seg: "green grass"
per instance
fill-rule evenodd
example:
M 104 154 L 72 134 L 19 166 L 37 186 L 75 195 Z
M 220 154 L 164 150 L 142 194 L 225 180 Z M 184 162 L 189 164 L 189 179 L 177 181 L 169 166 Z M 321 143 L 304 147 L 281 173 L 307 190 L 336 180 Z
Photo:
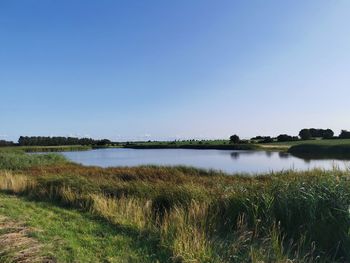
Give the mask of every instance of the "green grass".
M 55 152 L 74 151 L 80 151 L 91 150 L 92 148 L 91 146 L 73 145 L 69 145 L 65 146 L 18 146 L 4 147 L 0 147 L 0 151 L 15 151 L 34 152 Z
M 42 253 L 47 256 L 55 258 L 59 262 L 156 262 L 156 260 L 163 262 L 164 258 L 158 258 L 164 253 L 161 248 L 156 248 L 157 240 L 146 235 L 141 236 L 140 231 L 137 227 L 113 225 L 105 220 L 95 217 L 90 214 L 68 209 L 60 208 L 44 202 L 34 202 L 21 198 L 0 194 L 0 214 L 4 215 L 13 220 L 23 222 L 32 229 L 31 236 L 44 245 Z
M 205 140 L 201 141 L 177 141 L 169 142 L 171 141 L 155 142 L 135 142 L 123 145 L 123 147 L 127 148 L 144 149 L 160 149 L 164 148 L 169 149 L 208 149 L 231 150 L 255 150 L 261 148 L 256 144 L 232 144 L 227 140 Z
M 17 170 L 31 167 L 36 166 L 46 166 L 56 164 L 60 164 L 68 162 L 62 155 L 56 154 L 47 154 L 43 155 L 35 154 L 27 154 L 23 152 L 19 151 L 0 151 L 0 169 Z

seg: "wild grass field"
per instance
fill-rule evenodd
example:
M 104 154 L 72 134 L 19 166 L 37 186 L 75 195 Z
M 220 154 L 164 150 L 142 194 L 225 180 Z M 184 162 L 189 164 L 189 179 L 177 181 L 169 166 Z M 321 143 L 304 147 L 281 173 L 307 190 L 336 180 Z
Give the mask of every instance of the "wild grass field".
M 38 260 L 56 262 L 348 262 L 350 258 L 350 171 L 340 171 L 335 169 L 331 171 L 315 170 L 302 172 L 290 171 L 266 174 L 254 177 L 234 176 L 217 172 L 185 167 L 167 167 L 145 166 L 130 168 L 110 168 L 86 167 L 69 162 L 59 155 L 30 155 L 19 152 L 2 151 L 0 155 L 0 214 L 10 226 L 0 228 L 0 261 L 16 263 L 16 255 L 27 255 Z M 11 225 L 25 226 L 26 231 L 21 234 L 36 244 L 37 249 L 33 252 L 25 243 L 6 250 L 1 247 L 1 241 L 11 233 Z

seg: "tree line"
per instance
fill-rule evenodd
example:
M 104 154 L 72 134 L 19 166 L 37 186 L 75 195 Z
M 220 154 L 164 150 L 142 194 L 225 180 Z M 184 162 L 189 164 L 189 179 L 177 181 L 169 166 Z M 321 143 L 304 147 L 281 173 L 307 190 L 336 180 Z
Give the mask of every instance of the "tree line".
M 97 140 L 90 138 L 86 138 L 64 137 L 55 137 L 35 136 L 20 136 L 18 143 L 19 146 L 54 146 L 75 145 L 97 145 L 102 146 L 107 145 L 112 143 L 110 140 L 106 139 Z
M 283 142 L 303 140 L 322 139 L 350 139 L 350 131 L 342 130 L 339 136 L 334 136 L 334 132 L 330 129 L 303 128 L 299 133 L 299 136 L 293 136 L 286 134 L 281 134 L 276 137 L 266 136 L 255 136 L 248 141 L 252 142 L 263 143 L 279 142 Z M 246 140 L 241 140 L 237 134 L 230 136 L 230 142 L 234 144 L 242 143 L 246 143 Z
M 14 146 L 15 144 L 15 143 L 11 141 L 1 140 L 0 141 L 0 147 L 10 146 Z

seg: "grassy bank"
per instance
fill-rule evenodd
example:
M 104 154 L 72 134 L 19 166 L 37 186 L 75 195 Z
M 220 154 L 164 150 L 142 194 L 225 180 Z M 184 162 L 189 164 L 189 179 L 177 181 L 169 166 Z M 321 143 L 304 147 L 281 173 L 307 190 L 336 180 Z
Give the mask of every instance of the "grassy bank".
M 253 177 L 231 176 L 215 172 L 183 167 L 166 167 L 146 166 L 131 168 L 110 168 L 86 167 L 70 163 L 60 157 L 31 155 L 17 156 L 18 152 L 7 156 L 0 154 L 0 179 L 1 201 L 6 209 L 0 209 L 0 213 L 15 220 L 22 220 L 39 231 L 33 236 L 50 249 L 45 251 L 60 262 L 73 261 L 83 262 L 86 255 L 91 255 L 95 262 L 145 262 L 232 262 L 285 262 L 289 260 L 301 262 L 344 262 L 350 260 L 350 218 L 348 209 L 350 204 L 350 172 L 316 170 L 304 172 L 289 171 Z M 58 231 L 62 214 L 62 219 L 70 225 L 65 232 Z M 24 161 L 24 158 L 33 158 L 38 160 Z M 36 213 L 44 216 L 32 218 Z M 27 207 L 36 207 L 31 212 Z M 11 199 L 11 194 L 18 197 Z
M 226 140 L 210 140 L 206 141 L 187 141 L 165 142 L 141 142 L 129 143 L 122 146 L 126 148 L 141 149 L 206 149 L 229 150 L 254 150 L 259 149 L 259 145 L 253 144 L 232 144 Z
M 4 216 L 11 221 L 24 226 L 28 229 L 27 236 L 35 239 L 37 246 L 36 259 L 50 259 L 55 261 L 28 260 L 24 262 L 146 262 L 155 262 L 161 259 L 162 253 L 154 254 L 156 240 L 151 238 L 143 238 L 141 234 L 137 228 L 132 226 L 118 226 L 107 221 L 100 217 L 95 216 L 89 212 L 85 212 L 59 207 L 46 202 L 37 202 L 31 201 L 26 198 L 0 194 L 0 215 Z M 21 248 L 15 247 L 17 243 L 12 243 L 12 255 L 19 250 L 25 252 L 33 249 L 32 243 L 26 244 Z M 14 262 L 10 253 L 6 254 L 0 253 L 0 262 Z M 13 228 L 13 224 L 7 230 L 8 233 Z M 28 255 L 29 259 L 33 259 L 33 255 Z M 2 231 L 0 231 L 0 241 L 2 238 Z M 0 252 L 3 248 L 0 245 Z
M 300 157 L 306 159 L 331 159 L 350 160 L 350 144 L 349 142 L 346 144 L 330 144 L 332 143 L 324 144 L 301 144 L 293 146 L 289 148 L 288 152 L 295 156 Z
M 261 145 L 274 146 L 279 146 L 277 145 L 287 146 L 289 147 L 302 144 L 321 145 L 339 145 L 350 144 L 350 139 L 317 139 L 313 140 L 304 140 L 285 142 L 276 142 L 263 144 Z
M 20 170 L 29 167 L 34 167 L 34 166 L 38 167 L 63 164 L 69 162 L 62 156 L 57 154 L 33 155 L 26 154 L 25 152 L 19 151 L 0 151 L 0 169 L 10 169 L 15 170 L 13 169 Z
M 167 141 L 161 142 L 135 142 L 122 145 L 122 147 L 128 148 L 141 149 L 178 149 L 176 148 L 185 149 L 208 149 L 231 150 L 255 150 L 278 151 L 286 151 L 293 146 L 308 144 L 310 145 L 331 146 L 346 145 L 350 145 L 350 139 L 324 139 L 322 140 L 304 140 L 285 142 L 261 143 L 256 143 L 252 142 L 243 144 L 232 144 L 227 140 L 221 140 L 187 141 L 175 141 L 171 142 Z
M 68 146 L 18 146 L 4 147 L 0 147 L 0 152 L 3 151 L 14 151 L 33 152 L 56 152 L 75 151 L 80 151 L 91 150 L 92 148 L 91 146 L 75 145 L 70 145 Z

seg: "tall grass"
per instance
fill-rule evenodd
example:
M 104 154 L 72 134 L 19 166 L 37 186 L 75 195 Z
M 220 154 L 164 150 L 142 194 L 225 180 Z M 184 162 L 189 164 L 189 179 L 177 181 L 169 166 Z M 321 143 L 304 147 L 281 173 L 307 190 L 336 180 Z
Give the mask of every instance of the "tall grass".
M 56 154 L 47 154 L 43 155 L 35 154 L 30 155 L 20 151 L 0 151 L 0 169 L 14 170 L 18 170 L 36 166 L 36 167 L 41 166 L 45 166 L 64 163 L 69 162 L 62 155 Z
M 94 167 L 85 167 L 64 162 L 60 164 L 28 168 L 21 170 L 0 172 L 0 190 L 24 195 L 29 198 L 84 210 L 118 225 L 131 225 L 136 227 L 142 235 L 146 232 L 158 238 L 161 246 L 171 250 L 172 256 L 168 261 L 179 262 L 346 262 L 350 260 L 350 176 L 349 171 L 335 170 L 331 171 L 315 170 L 304 172 L 289 171 L 250 178 L 227 176 L 218 173 L 180 167 L 161 167 L 113 168 L 105 169 Z
M 13 151 L 32 152 L 56 152 L 75 151 L 82 151 L 91 150 L 93 146 L 75 145 L 66 145 L 64 146 L 16 146 L 4 147 L 0 147 L 0 151 Z
M 0 173 L 0 189 L 3 191 L 19 194 L 27 191 L 30 189 L 34 188 L 35 183 L 36 182 L 31 180 L 27 177 L 23 175 L 19 174 L 14 174 L 10 172 L 4 171 Z

